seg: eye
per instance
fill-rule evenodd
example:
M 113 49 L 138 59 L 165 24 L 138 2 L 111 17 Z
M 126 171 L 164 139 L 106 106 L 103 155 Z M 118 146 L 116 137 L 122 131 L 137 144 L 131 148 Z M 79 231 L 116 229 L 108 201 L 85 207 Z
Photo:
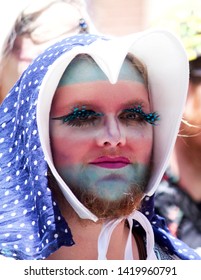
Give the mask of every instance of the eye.
M 155 112 L 149 113 L 148 114 L 143 111 L 141 106 L 139 104 L 139 106 L 132 108 L 126 109 L 120 114 L 119 119 L 126 122 L 127 125 L 131 125 L 135 123 L 133 122 L 144 123 L 148 123 L 152 125 L 156 125 L 156 123 L 159 119 L 159 115 Z
M 119 119 L 123 122 L 126 122 L 127 125 L 131 124 L 135 122 L 144 122 L 144 121 L 143 117 L 139 114 L 135 112 L 125 111 L 123 112 L 119 115 Z
M 92 110 L 81 109 L 75 108 L 73 112 L 65 116 L 60 117 L 54 119 L 58 119 L 62 120 L 63 123 L 70 126 L 81 127 L 90 125 L 94 125 L 101 119 L 99 118 L 103 115 L 100 113 L 98 113 Z

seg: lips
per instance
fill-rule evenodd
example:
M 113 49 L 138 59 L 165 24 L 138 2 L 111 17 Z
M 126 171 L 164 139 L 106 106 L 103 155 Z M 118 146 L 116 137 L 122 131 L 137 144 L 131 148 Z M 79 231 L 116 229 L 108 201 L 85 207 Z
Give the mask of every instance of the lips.
M 98 158 L 89 164 L 97 165 L 96 166 L 104 168 L 115 169 L 122 168 L 126 166 L 131 163 L 130 162 L 129 159 L 125 157 L 107 157 L 103 156 Z

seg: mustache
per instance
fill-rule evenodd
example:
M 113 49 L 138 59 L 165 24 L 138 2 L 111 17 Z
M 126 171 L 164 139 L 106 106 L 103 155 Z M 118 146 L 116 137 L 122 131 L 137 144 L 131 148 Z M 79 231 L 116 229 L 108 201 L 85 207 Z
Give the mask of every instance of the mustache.
M 91 156 L 91 158 L 95 159 L 98 158 L 106 157 L 111 158 L 127 158 L 130 162 L 131 160 L 131 154 L 132 156 L 131 152 L 126 152 L 115 149 L 111 149 L 107 150 L 104 150 L 99 153 L 97 153 Z

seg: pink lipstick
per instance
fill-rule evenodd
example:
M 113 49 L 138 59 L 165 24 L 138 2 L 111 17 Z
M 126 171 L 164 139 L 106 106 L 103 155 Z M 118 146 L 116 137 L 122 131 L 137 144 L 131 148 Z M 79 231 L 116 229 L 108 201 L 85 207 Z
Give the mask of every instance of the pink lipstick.
M 129 162 L 128 158 L 122 157 L 111 157 L 103 156 L 98 158 L 89 164 L 97 165 L 96 166 L 104 168 L 115 169 L 122 168 L 130 164 L 130 160 Z

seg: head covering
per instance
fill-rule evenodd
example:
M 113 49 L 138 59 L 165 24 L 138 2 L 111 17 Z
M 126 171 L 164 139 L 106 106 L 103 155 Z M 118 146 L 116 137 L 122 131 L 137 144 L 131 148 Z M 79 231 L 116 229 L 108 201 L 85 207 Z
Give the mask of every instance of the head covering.
M 97 221 L 98 218 L 80 203 L 56 171 L 52 160 L 49 142 L 49 114 L 53 96 L 63 72 L 75 56 L 81 53 L 89 54 L 96 62 L 108 78 L 111 83 L 115 83 L 124 60 L 129 51 L 137 57 L 147 66 L 150 100 L 154 111 L 160 113 L 160 124 L 154 127 L 153 170 L 145 195 L 146 201 L 154 193 L 166 168 L 178 131 L 186 98 L 188 83 L 188 61 L 184 50 L 181 44 L 171 33 L 161 30 L 151 30 L 116 38 L 108 39 L 100 36 L 86 34 L 69 37 L 49 48 L 34 60 L 15 85 L 0 107 L 0 180 L 1 184 L 0 193 L 1 200 L 0 207 L 0 254 L 18 259 L 43 259 L 63 245 L 70 246 L 74 244 L 68 224 L 63 218 L 48 186 L 47 171 L 49 166 L 66 198 L 80 217 Z M 137 211 L 127 218 L 132 228 L 132 219 L 141 224 L 147 233 L 152 235 L 147 241 L 147 249 L 151 248 L 147 258 L 154 258 L 152 251 L 154 240 L 153 231 L 158 242 L 173 254 L 182 259 L 194 259 L 199 258 L 196 253 L 184 244 L 171 236 L 159 218 L 153 214 L 153 206 L 150 198 L 150 203 L 146 203 L 146 207 L 141 213 Z M 106 222 L 105 227 L 109 232 L 118 220 L 113 223 Z M 104 243 L 104 232 L 101 232 L 99 245 Z M 148 221 L 146 215 L 152 223 L 152 228 Z

